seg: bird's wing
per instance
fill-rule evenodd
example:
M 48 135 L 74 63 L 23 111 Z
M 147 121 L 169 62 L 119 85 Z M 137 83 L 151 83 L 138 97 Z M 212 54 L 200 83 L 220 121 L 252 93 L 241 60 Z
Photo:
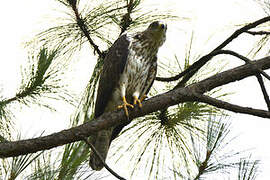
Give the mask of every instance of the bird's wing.
M 95 107 L 95 117 L 99 117 L 104 111 L 113 91 L 115 88 L 124 69 L 127 59 L 129 50 L 129 46 L 130 42 L 126 34 L 118 38 L 109 50 L 109 51 L 104 60 L 104 63 L 102 72 L 100 77 L 99 82 Z

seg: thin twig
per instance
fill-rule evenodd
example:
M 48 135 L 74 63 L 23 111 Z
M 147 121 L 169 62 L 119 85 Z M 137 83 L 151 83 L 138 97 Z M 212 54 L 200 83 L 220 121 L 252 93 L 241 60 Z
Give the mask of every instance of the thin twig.
M 207 150 L 206 152 L 206 156 L 204 161 L 199 165 L 198 169 L 198 173 L 196 177 L 195 176 L 194 180 L 198 180 L 201 176 L 202 175 L 204 174 L 206 169 L 208 168 L 208 164 L 214 149 L 210 150 L 211 151 Z
M 270 103 L 269 96 L 267 92 L 266 88 L 264 84 L 264 82 L 261 75 L 258 73 L 256 76 L 257 79 L 260 85 L 264 98 L 269 111 L 270 111 Z
M 212 51 L 211 55 L 214 56 L 222 54 L 226 54 L 231 55 L 243 60 L 247 63 L 253 64 L 253 62 L 249 59 L 248 58 L 233 51 L 229 50 L 218 50 L 213 52 Z M 270 80 L 270 76 L 265 72 L 259 68 L 255 67 L 253 67 L 257 69 L 255 70 L 259 70 L 257 71 L 263 75 L 263 76 L 269 80 Z
M 258 68 L 254 67 L 254 68 L 259 72 L 255 75 L 260 85 L 264 98 L 264 99 L 269 111 L 270 111 L 270 103 L 269 96 L 267 92 L 266 88 L 264 84 L 264 82 L 261 75 L 259 74 L 261 73 L 268 76 L 265 72 Z M 219 51 L 215 51 L 214 54 L 228 54 L 236 57 L 244 61 L 249 64 L 253 64 L 251 60 L 246 57 L 239 54 L 233 51 L 229 50 L 217 50 Z
M 118 179 L 123 180 L 124 180 L 126 179 L 122 177 L 112 170 L 105 162 L 100 154 L 92 144 L 86 137 L 83 137 L 83 139 L 87 145 L 89 145 L 91 149 L 99 159 L 107 170 L 114 176 Z
M 270 35 L 270 32 L 268 31 L 246 31 L 246 33 L 253 35 Z
M 234 52 L 236 51 L 228 50 L 218 50 L 213 52 L 213 56 L 223 54 L 231 55 L 236 57 L 244 61 L 246 62 L 244 63 L 248 63 L 252 64 L 252 61 L 246 57 L 242 55 L 239 55 L 241 54 Z
M 213 56 L 212 53 L 215 51 L 220 50 L 226 46 L 240 35 L 257 26 L 266 22 L 270 21 L 270 16 L 266 17 L 265 17 L 247 25 L 237 30 L 228 38 L 212 51 L 208 54 L 202 57 L 197 61 L 194 63 L 187 69 L 175 76 L 167 78 L 161 77 L 156 77 L 156 80 L 159 81 L 168 82 L 177 80 L 184 76 L 186 76 L 178 83 L 180 84 L 176 86 L 183 86 L 198 70 L 210 60 L 211 60 Z
M 88 40 L 90 44 L 94 49 L 94 53 L 97 53 L 101 58 L 105 58 L 105 55 L 94 42 L 90 36 L 87 26 L 85 23 L 85 22 L 81 17 L 78 11 L 78 9 L 75 3 L 73 4 L 71 4 L 72 9 L 75 15 L 77 24 L 83 33 L 84 35 Z
M 236 113 L 240 113 L 252 115 L 256 116 L 261 115 L 262 112 L 266 112 L 265 111 L 258 109 L 252 109 L 254 108 L 240 106 L 233 104 L 220 100 L 207 96 L 202 94 L 196 93 L 193 92 L 194 96 L 196 96 L 196 101 L 206 103 L 213 106 L 223 109 L 231 111 Z
M 270 76 L 265 72 L 260 69 L 258 69 L 261 74 L 266 78 L 269 80 L 270 80 Z
M 127 13 L 124 15 L 123 15 L 120 26 L 121 30 L 120 35 L 121 35 L 125 32 L 132 22 L 131 16 L 130 16 L 134 7 L 134 5 L 133 0 L 129 0 L 131 1 L 127 1 Z

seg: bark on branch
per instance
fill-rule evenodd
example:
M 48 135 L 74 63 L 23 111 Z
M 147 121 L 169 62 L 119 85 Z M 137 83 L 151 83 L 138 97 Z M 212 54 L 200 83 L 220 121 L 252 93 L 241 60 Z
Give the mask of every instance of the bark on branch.
M 260 85 L 265 101 L 269 111 L 270 109 L 270 103 L 269 96 L 267 92 L 266 88 L 264 84 L 263 78 L 262 78 L 261 74 L 269 80 L 270 80 L 270 79 L 269 75 L 265 73 L 265 72 L 260 69 L 257 69 L 254 65 L 254 68 L 259 72 L 255 75 Z M 253 62 L 249 59 L 248 58 L 237 53 L 233 51 L 229 50 L 219 50 L 214 52 L 216 55 L 221 54 L 228 54 L 236 57 L 244 61 L 245 61 L 245 63 L 253 64 Z
M 130 119 L 143 116 L 152 112 L 163 109 L 170 106 L 185 102 L 197 101 L 199 100 L 196 94 L 203 94 L 217 87 L 241 80 L 250 76 L 256 75 L 259 72 L 254 68 L 254 64 L 258 68 L 263 70 L 270 69 L 270 56 L 256 61 L 252 64 L 246 64 L 221 73 L 217 74 L 199 82 L 186 87 L 177 88 L 163 94 L 158 95 L 143 102 L 143 106 L 142 110 L 137 107 L 130 111 Z M 83 137 L 87 137 L 98 131 L 117 125 L 121 123 L 127 122 L 123 111 L 116 111 L 114 112 L 106 113 L 96 119 L 76 127 L 46 136 L 32 139 L 10 142 L 6 142 L 0 143 L 0 158 L 17 156 L 49 149 L 84 139 Z M 232 109 L 226 108 L 227 109 L 236 112 L 255 115 L 259 117 L 270 118 L 270 112 L 262 110 L 248 109 L 245 111 L 241 111 L 236 108 Z M 221 108 L 225 108 L 225 106 L 220 106 L 209 101 L 205 102 Z M 252 113 L 256 111 L 260 113 Z
M 78 9 L 76 1 L 71 1 L 69 2 L 74 13 L 78 27 L 79 27 L 83 34 L 87 39 L 92 47 L 93 47 L 94 51 L 94 55 L 96 52 L 101 58 L 105 58 L 105 53 L 100 50 L 98 46 L 99 45 L 96 45 L 92 38 L 91 39 L 90 34 L 87 27 L 86 22 L 82 19 L 78 10 Z
M 197 101 L 200 102 L 206 103 L 213 106 L 227 110 L 237 113 L 240 113 L 252 115 L 260 117 L 269 118 L 270 112 L 258 109 L 254 109 L 249 107 L 244 107 L 237 105 L 229 103 L 224 101 L 218 100 L 214 98 L 205 95 L 199 94 L 193 94 L 197 96 Z

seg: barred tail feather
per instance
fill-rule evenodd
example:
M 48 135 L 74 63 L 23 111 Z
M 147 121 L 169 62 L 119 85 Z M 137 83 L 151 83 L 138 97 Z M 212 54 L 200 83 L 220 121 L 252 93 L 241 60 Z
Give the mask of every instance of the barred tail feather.
M 96 137 L 93 142 L 94 142 L 93 146 L 94 146 L 101 156 L 105 162 L 107 154 L 108 154 L 109 146 L 110 146 L 110 142 L 112 134 L 112 129 L 108 130 L 103 130 L 97 133 Z M 102 162 L 98 156 L 93 152 L 91 152 L 89 163 L 90 167 L 94 170 L 98 171 L 102 169 L 104 166 Z

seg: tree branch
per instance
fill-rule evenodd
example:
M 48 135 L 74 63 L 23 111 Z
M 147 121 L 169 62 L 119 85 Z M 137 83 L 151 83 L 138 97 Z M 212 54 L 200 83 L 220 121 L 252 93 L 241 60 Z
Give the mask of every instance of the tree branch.
M 270 16 L 268 16 L 247 25 L 237 30 L 228 38 L 212 51 L 208 54 L 202 57 L 197 61 L 194 63 L 187 69 L 175 76 L 167 78 L 161 77 L 156 77 L 156 80 L 165 82 L 174 81 L 179 79 L 184 76 L 185 76 L 179 84 L 179 86 L 185 84 L 199 69 L 209 61 L 212 59 L 213 55 L 212 53 L 215 51 L 220 50 L 226 46 L 240 35 L 257 26 L 266 22 L 270 21 Z
M 239 54 L 233 51 L 229 50 L 217 50 L 218 51 L 214 51 L 212 54 L 212 56 L 214 56 L 222 54 L 226 54 L 234 56 L 240 59 L 241 59 L 247 63 L 253 64 L 253 62 L 246 57 Z M 256 70 L 266 78 L 269 80 L 270 80 L 270 76 L 262 70 L 257 67 L 253 67 L 257 69 Z
M 246 33 L 253 35 L 270 35 L 270 32 L 268 31 L 246 31 Z
M 143 109 L 136 107 L 128 113 L 131 120 L 133 119 L 177 104 L 185 102 L 189 102 L 198 100 L 198 97 L 193 94 L 195 93 L 202 94 L 220 86 L 247 78 L 247 77 L 255 75 L 258 71 L 253 68 L 254 64 L 258 68 L 264 70 L 270 68 L 270 56 L 256 61 L 252 64 L 246 64 L 221 73 L 217 74 L 199 82 L 193 84 L 186 87 L 177 88 L 168 92 L 158 95 L 143 102 Z M 6 142 L 0 143 L 0 158 L 11 157 L 37 152 L 43 150 L 49 149 L 84 139 L 81 137 L 87 137 L 101 130 L 127 122 L 125 114 L 123 111 L 116 111 L 105 113 L 97 119 L 95 119 L 76 127 L 46 136 L 32 139 L 10 142 Z M 256 113 L 257 117 L 270 118 L 270 112 L 261 110 Z M 250 114 L 255 115 L 249 111 L 242 111 L 240 113 Z
M 254 109 L 249 107 L 244 107 L 236 105 L 223 101 L 217 99 L 204 95 L 196 93 L 193 94 L 196 96 L 198 102 L 201 102 L 206 103 L 213 106 L 223 109 L 231 111 L 236 113 L 240 113 L 252 115 L 265 118 L 269 118 L 270 112 L 258 109 Z
M 133 8 L 134 10 L 135 4 L 133 1 L 134 0 L 129 0 L 131 1 L 127 1 L 127 12 L 122 18 L 120 26 L 121 30 L 120 35 L 121 35 L 125 32 L 132 22 L 132 19 L 130 15 L 131 15 Z
M 267 92 L 266 88 L 264 84 L 264 82 L 261 75 L 259 74 L 260 73 L 256 74 L 256 77 L 259 83 L 264 97 L 266 104 L 268 108 L 268 111 L 270 111 L 270 103 L 269 96 Z
M 270 103 L 269 96 L 265 87 L 264 82 L 261 75 L 259 74 L 261 73 L 268 79 L 269 77 L 265 72 L 260 69 L 258 69 L 258 68 L 254 66 L 254 68 L 259 72 L 255 75 L 260 85 L 264 98 L 265 101 L 269 111 L 270 111 Z M 228 54 L 236 57 L 246 62 L 246 63 L 253 64 L 253 62 L 246 57 L 239 54 L 233 51 L 229 50 L 219 50 L 214 52 L 216 53 L 214 54 Z
M 97 53 L 101 58 L 105 58 L 105 53 L 102 52 L 99 48 L 94 42 L 90 36 L 89 32 L 88 31 L 87 25 L 86 25 L 84 20 L 81 17 L 78 11 L 77 4 L 75 3 L 70 3 L 70 4 L 75 15 L 76 20 L 77 24 L 83 33 L 85 37 L 86 37 L 90 44 L 94 49 L 94 53 Z
M 85 142 L 91 149 L 99 159 L 102 163 L 105 168 L 114 176 L 118 179 L 122 180 L 126 180 L 125 179 L 112 170 L 105 162 L 100 154 L 92 144 L 86 137 L 82 137 Z

